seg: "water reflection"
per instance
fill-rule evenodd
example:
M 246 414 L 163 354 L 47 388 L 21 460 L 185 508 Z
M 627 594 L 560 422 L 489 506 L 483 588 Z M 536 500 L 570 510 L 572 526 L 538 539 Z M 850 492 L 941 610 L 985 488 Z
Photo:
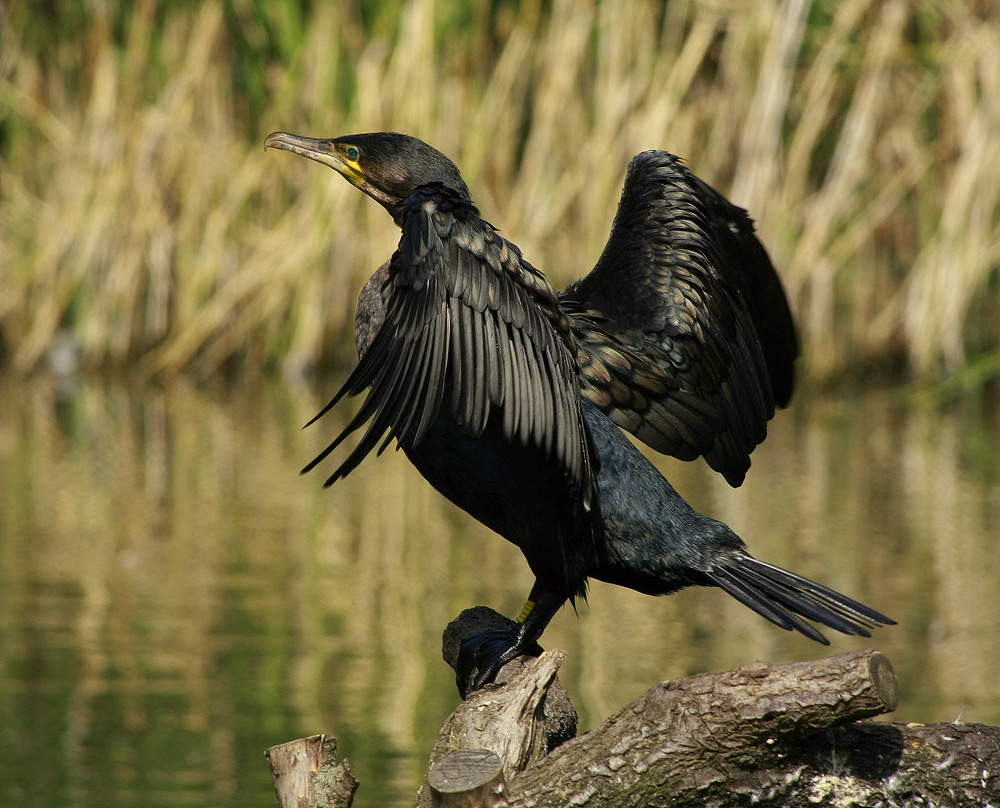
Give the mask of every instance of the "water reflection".
M 281 386 L 204 391 L 179 383 L 164 390 L 98 381 L 59 391 L 47 382 L 4 379 L 0 429 L 0 804 L 16 806 L 212 806 L 273 804 L 262 751 L 270 745 L 318 731 L 334 732 L 363 779 L 357 805 L 409 805 L 437 728 L 458 698 L 439 653 L 441 628 L 465 606 L 482 602 L 514 614 L 532 582 L 519 553 L 447 505 L 392 451 L 325 492 L 319 475 L 299 478 L 298 469 L 341 424 L 299 429 L 321 402 L 312 392 Z M 1000 692 L 992 662 L 1000 621 L 1000 554 L 994 541 L 1000 502 L 997 407 L 968 406 L 958 411 L 902 411 L 883 406 L 800 402 L 776 422 L 744 487 L 734 492 L 699 464 L 661 463 L 682 494 L 744 535 L 755 554 L 824 581 L 891 614 L 902 623 L 874 640 L 894 660 L 905 690 L 897 720 L 1000 722 Z M 824 649 L 772 627 L 717 591 L 698 590 L 658 601 L 597 583 L 578 620 L 569 609 L 555 619 L 544 640 L 571 653 L 563 677 L 590 726 L 659 679 L 724 668 L 757 658 L 780 661 L 816 656 Z M 836 637 L 833 652 L 871 644 Z

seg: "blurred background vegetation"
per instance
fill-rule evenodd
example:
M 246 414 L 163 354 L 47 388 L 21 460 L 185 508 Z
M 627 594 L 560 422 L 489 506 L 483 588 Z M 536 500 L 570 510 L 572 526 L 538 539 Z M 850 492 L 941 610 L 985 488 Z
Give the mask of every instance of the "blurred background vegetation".
M 321 167 L 261 151 L 263 135 L 276 128 L 318 136 L 387 129 L 412 132 L 457 160 L 483 212 L 561 287 L 593 266 L 607 236 L 628 159 L 641 148 L 667 148 L 752 214 L 786 283 L 805 341 L 804 374 L 816 384 L 852 378 L 939 380 L 954 374 L 975 384 L 1000 370 L 1000 5 L 968 0 L 790 0 L 679 2 L 552 0 L 473 0 L 464 4 L 417 0 L 358 0 L 328 4 L 298 0 L 142 0 L 126 3 L 69 1 L 0 4 L 0 363 L 24 372 L 46 366 L 67 350 L 87 367 L 140 369 L 150 373 L 315 369 L 348 355 L 357 288 L 395 246 L 393 227 L 381 209 Z
M 1000 6 L 993 0 L 711 0 L 662 4 L 643 0 L 313 0 L 35 0 L 0 3 L 0 805 L 192 808 L 264 804 L 272 792 L 260 750 L 299 735 L 334 730 L 362 775 L 358 805 L 409 805 L 437 729 L 457 698 L 438 650 L 443 624 L 474 602 L 515 614 L 532 580 L 517 550 L 443 501 L 396 452 L 364 465 L 330 492 L 297 472 L 350 417 L 345 408 L 300 432 L 337 384 L 331 374 L 296 385 L 288 379 L 350 360 L 357 290 L 396 245 L 397 231 L 380 208 L 322 166 L 261 149 L 265 134 L 276 129 L 321 136 L 395 128 L 424 138 L 457 160 L 482 211 L 561 287 L 590 269 L 604 245 L 629 159 L 642 148 L 667 148 L 753 215 L 784 280 L 802 332 L 807 395 L 777 419 L 744 487 L 733 491 L 704 465 L 655 460 L 693 505 L 731 524 L 757 554 L 867 601 L 900 621 L 871 641 L 836 638 L 837 652 L 876 643 L 893 658 L 905 687 L 897 721 L 1000 721 L 996 668 L 1000 563 L 1000 423 L 996 379 L 1000 373 Z M 776 662 L 817 656 L 815 645 L 777 630 L 719 592 L 697 590 L 659 601 L 597 582 L 590 607 L 554 619 L 546 642 L 571 652 L 563 674 L 589 727 L 658 680 L 765 658 Z M 938 408 L 855 388 L 906 381 L 947 392 L 976 389 Z M 68 382 L 59 372 L 94 369 Z

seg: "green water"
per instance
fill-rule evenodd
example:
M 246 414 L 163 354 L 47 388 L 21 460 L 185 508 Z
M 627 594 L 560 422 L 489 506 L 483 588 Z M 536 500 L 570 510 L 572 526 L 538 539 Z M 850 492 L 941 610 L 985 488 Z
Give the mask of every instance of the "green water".
M 317 391 L 278 384 L 205 391 L 178 382 L 165 389 L 95 380 L 57 387 L 51 380 L 0 378 L 0 806 L 267 806 L 275 803 L 263 751 L 272 745 L 320 731 L 334 735 L 359 772 L 358 806 L 409 805 L 439 725 L 458 701 L 450 671 L 440 659 L 440 631 L 462 608 L 479 602 L 515 614 L 532 582 L 518 552 L 443 502 L 394 451 L 370 460 L 346 480 L 324 491 L 321 473 L 301 477 L 297 471 L 340 427 L 335 416 L 305 431 L 299 429 L 323 401 Z M 823 581 L 892 615 L 901 623 L 868 641 L 834 637 L 830 651 L 780 631 L 713 589 L 656 600 L 596 583 L 578 617 L 564 609 L 545 635 L 544 644 L 570 652 L 562 677 L 589 727 L 658 681 L 759 659 L 780 662 L 876 645 L 889 653 L 901 678 L 904 699 L 893 720 L 1000 723 L 1000 680 L 995 671 L 999 616 L 1000 408 L 977 401 L 939 409 L 897 408 L 870 402 L 800 402 L 776 419 L 744 486 L 733 492 L 701 464 L 661 463 L 669 478 L 696 506 L 734 526 L 758 556 Z

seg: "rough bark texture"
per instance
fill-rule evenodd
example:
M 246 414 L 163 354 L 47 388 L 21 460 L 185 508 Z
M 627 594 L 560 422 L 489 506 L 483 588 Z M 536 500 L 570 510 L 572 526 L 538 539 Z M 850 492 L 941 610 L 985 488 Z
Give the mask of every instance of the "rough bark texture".
M 483 750 L 495 753 L 500 759 L 504 778 L 515 776 L 533 763 L 540 762 L 555 746 L 572 737 L 576 726 L 576 714 L 565 693 L 556 681 L 556 671 L 566 657 L 563 650 L 548 651 L 536 659 L 516 660 L 504 668 L 499 678 L 516 680 L 516 684 L 506 684 L 477 691 L 460 704 L 444 724 L 430 756 L 429 771 L 448 753 L 457 750 Z M 432 804 L 427 777 L 414 805 L 424 808 Z M 555 704 L 554 708 L 547 703 L 550 697 Z M 564 712 L 567 708 L 572 711 L 571 717 Z
M 566 654 L 553 650 L 536 659 L 522 658 L 503 667 L 496 684 L 471 695 L 446 721 L 431 756 L 428 777 L 417 796 L 415 807 L 429 808 L 445 795 L 453 804 L 474 807 L 564 808 L 568 806 L 691 806 L 775 808 L 793 806 L 859 808 L 1000 806 L 1000 728 L 981 725 L 879 723 L 860 720 L 893 710 L 899 699 L 898 681 L 886 656 L 871 650 L 780 666 L 756 662 L 728 671 L 661 683 L 587 733 L 575 739 L 576 715 L 555 674 Z M 459 639 L 478 632 L 498 618 L 480 609 L 468 611 L 446 631 L 444 655 L 453 666 Z M 495 780 L 483 766 L 496 753 L 500 774 Z M 482 750 L 468 757 L 451 753 L 463 750 Z M 303 804 L 346 806 L 351 801 Z M 450 782 L 444 792 L 431 786 Z
M 272 772 L 279 808 L 349 808 L 358 785 L 352 766 L 346 758 L 339 764 L 336 760 L 337 741 L 334 737 L 327 735 L 315 735 L 269 748 L 265 754 Z
M 899 696 L 889 661 L 878 652 L 863 652 L 779 667 L 756 662 L 722 674 L 706 674 L 658 684 L 626 708 L 582 736 L 562 745 L 546 758 L 545 763 L 508 780 L 510 804 L 594 805 L 619 804 L 649 805 L 763 804 L 773 790 L 780 788 L 789 768 L 786 764 L 805 739 L 842 722 L 891 711 Z M 780 778 L 753 779 L 747 775 L 768 769 Z M 731 800 L 742 792 L 746 802 Z
M 832 806 L 848 808 L 867 808 L 871 806 L 940 806 L 944 808 L 986 807 L 1000 805 L 1000 728 L 973 724 L 892 724 L 861 722 L 811 737 L 784 762 L 781 771 L 763 771 L 758 774 L 762 783 L 787 771 L 790 781 L 784 790 L 783 803 L 777 794 L 769 804 Z

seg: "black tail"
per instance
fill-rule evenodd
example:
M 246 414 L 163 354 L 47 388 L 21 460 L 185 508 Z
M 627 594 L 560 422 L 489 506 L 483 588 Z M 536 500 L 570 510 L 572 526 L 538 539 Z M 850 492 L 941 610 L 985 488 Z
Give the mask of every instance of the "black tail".
M 894 620 L 836 591 L 796 574 L 758 560 L 744 553 L 736 552 L 717 561 L 708 577 L 712 583 L 722 588 L 739 601 L 778 626 L 787 630 L 797 630 L 806 636 L 825 645 L 830 644 L 825 636 L 803 618 L 815 621 L 848 635 L 871 636 L 869 629 L 882 625 L 895 624 Z

